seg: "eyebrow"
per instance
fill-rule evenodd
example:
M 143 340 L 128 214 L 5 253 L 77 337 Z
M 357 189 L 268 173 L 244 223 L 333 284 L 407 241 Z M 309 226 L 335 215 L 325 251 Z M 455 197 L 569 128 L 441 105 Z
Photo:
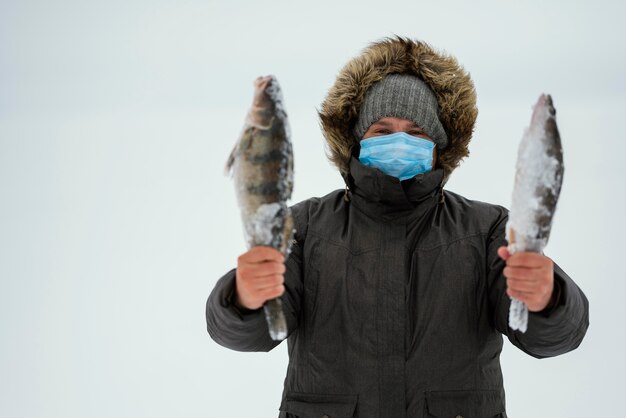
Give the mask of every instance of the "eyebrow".
M 372 126 L 388 127 L 388 126 L 392 125 L 392 123 L 387 121 L 376 121 Z M 424 130 L 418 125 L 414 122 L 408 127 L 411 129 L 418 129 L 422 131 Z
M 371 125 L 373 126 L 387 126 L 391 125 L 391 123 L 386 121 L 378 121 Z

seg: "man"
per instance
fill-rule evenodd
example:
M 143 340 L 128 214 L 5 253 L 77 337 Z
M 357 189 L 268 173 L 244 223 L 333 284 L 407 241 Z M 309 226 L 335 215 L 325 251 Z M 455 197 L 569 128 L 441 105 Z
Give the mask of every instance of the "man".
M 588 327 L 588 302 L 578 287 L 556 264 L 542 254 L 520 253 L 511 256 L 506 250 L 505 231 L 507 211 L 501 207 L 466 199 L 443 188 L 449 176 L 467 152 L 476 117 L 475 92 L 471 79 L 452 57 L 442 55 L 420 42 L 397 38 L 373 44 L 344 67 L 323 103 L 320 116 L 331 159 L 345 179 L 346 188 L 293 206 L 296 232 L 293 250 L 287 261 L 273 248 L 255 247 L 238 258 L 237 268 L 220 279 L 207 301 L 207 322 L 210 335 L 220 344 L 241 351 L 268 351 L 279 343 L 270 339 L 261 306 L 268 299 L 281 296 L 288 324 L 289 363 L 279 417 L 506 417 L 504 391 L 499 359 L 505 334 L 516 347 L 537 358 L 559 355 L 578 347 Z M 526 334 L 508 328 L 510 296 L 526 302 L 530 312 Z

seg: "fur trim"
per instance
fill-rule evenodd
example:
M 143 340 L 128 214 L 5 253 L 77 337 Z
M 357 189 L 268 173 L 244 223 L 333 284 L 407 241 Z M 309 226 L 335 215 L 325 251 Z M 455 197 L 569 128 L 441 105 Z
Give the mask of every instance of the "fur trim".
M 347 178 L 352 148 L 359 142 L 353 133 L 359 109 L 370 86 L 390 73 L 408 73 L 416 75 L 426 82 L 434 92 L 439 104 L 439 117 L 448 137 L 448 146 L 438 154 L 437 166 L 444 169 L 444 183 L 463 158 L 469 155 L 468 145 L 472 135 L 477 115 L 475 88 L 469 75 L 453 57 L 436 51 L 426 43 L 406 38 L 397 37 L 384 39 L 372 44 L 364 50 L 362 54 L 349 61 L 340 72 L 322 104 L 319 114 L 322 130 L 328 145 L 327 154 L 332 163 L 337 166 L 343 177 Z

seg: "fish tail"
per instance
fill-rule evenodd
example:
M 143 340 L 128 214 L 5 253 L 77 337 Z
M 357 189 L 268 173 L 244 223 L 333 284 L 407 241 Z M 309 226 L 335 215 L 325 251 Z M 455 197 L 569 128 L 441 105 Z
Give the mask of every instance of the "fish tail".
M 264 310 L 269 331 L 271 338 L 276 341 L 280 341 L 286 338 L 288 332 L 286 319 L 283 311 L 281 299 L 275 298 L 266 302 L 264 306 Z

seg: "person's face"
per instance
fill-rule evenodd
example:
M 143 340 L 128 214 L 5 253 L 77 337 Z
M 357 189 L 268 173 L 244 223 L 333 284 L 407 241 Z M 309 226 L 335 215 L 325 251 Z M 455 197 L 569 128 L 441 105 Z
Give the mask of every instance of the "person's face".
M 412 121 L 395 117 L 385 117 L 380 119 L 371 125 L 364 134 L 362 139 L 365 139 L 378 136 L 387 135 L 400 132 L 404 132 L 410 135 L 428 140 L 433 142 L 431 138 L 416 124 Z M 436 146 L 433 150 L 433 157 L 432 166 L 434 169 L 437 156 Z

